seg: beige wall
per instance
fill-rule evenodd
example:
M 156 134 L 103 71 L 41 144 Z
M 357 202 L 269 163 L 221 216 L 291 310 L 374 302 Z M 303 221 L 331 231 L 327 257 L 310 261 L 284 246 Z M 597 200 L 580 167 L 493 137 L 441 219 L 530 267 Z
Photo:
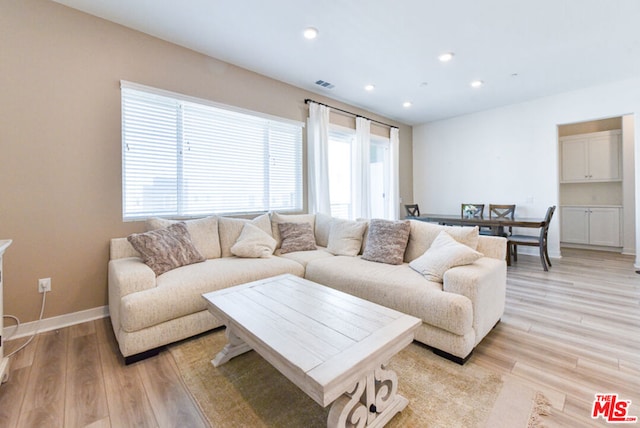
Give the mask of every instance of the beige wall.
M 558 126 L 558 133 L 559 137 L 588 133 L 614 130 L 618 130 L 622 128 L 622 117 L 614 117 L 610 118 L 590 121 L 561 125 Z
M 109 239 L 141 230 L 141 223 L 123 223 L 121 217 L 120 80 L 126 80 L 301 121 L 308 116 L 304 98 L 311 98 L 400 127 L 400 197 L 410 201 L 412 193 L 412 131 L 410 127 L 225 63 L 48 1 L 40 0 L 0 0 L 0 238 L 12 238 L 14 242 L 5 255 L 4 313 L 18 316 L 24 322 L 36 320 L 41 302 L 37 289 L 37 278 L 52 277 L 52 293 L 48 295 L 45 318 L 107 305 L 107 268 Z

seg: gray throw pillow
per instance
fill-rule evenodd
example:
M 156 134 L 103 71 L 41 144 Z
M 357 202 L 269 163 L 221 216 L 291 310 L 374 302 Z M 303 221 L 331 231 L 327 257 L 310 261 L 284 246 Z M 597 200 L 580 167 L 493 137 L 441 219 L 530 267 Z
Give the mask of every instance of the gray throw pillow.
M 178 267 L 204 261 L 205 259 L 195 247 L 191 240 L 189 233 L 184 222 L 179 222 L 171 225 L 166 228 L 151 231 L 144 233 L 133 234 L 127 237 L 128 240 L 136 250 L 140 253 L 143 260 L 154 272 L 156 276 Z
M 281 245 L 281 254 L 299 251 L 317 250 L 314 236 L 313 227 L 308 223 L 278 223 L 278 226 L 282 242 Z
M 394 221 L 378 219 L 372 219 L 369 224 L 366 246 L 361 259 L 377 262 L 395 265 L 399 265 L 403 263 L 404 254 L 409 237 L 410 229 L 410 225 L 409 221 Z

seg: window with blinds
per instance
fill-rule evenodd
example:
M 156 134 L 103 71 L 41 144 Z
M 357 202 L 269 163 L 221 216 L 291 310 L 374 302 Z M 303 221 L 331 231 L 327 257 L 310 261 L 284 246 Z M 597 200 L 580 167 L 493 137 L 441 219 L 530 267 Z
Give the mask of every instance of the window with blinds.
M 302 123 L 275 118 L 219 105 L 126 82 L 121 82 L 122 120 L 123 219 L 136 220 L 154 216 L 193 217 L 210 214 L 253 213 L 272 210 L 285 211 L 302 211 Z

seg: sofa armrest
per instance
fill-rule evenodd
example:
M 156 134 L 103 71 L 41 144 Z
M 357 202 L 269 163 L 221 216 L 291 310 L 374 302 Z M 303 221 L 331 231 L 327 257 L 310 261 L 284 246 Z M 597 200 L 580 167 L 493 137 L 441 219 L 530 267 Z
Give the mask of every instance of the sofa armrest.
M 484 256 L 500 260 L 506 260 L 507 242 L 506 238 L 500 236 L 496 236 L 480 235 L 479 237 L 478 244 L 476 250 L 484 255 Z
M 476 333 L 476 344 L 495 326 L 504 312 L 506 296 L 506 264 L 503 253 L 502 259 L 483 257 L 471 264 L 450 269 L 444 274 L 443 291 L 464 295 L 471 301 L 473 310 L 473 327 Z
M 136 250 L 126 238 L 113 238 L 110 242 L 110 260 L 133 257 L 140 257 L 140 253 Z
M 120 325 L 120 310 L 122 299 L 126 295 L 156 287 L 156 275 L 140 258 L 134 257 L 128 258 L 120 258 L 109 261 L 108 268 L 108 288 L 109 310 L 112 324 L 117 338 L 119 337 Z
M 136 257 L 129 257 L 109 261 L 108 272 L 108 278 L 110 293 L 112 289 L 117 292 L 114 297 L 121 298 L 129 294 L 156 287 L 156 276 L 150 267 L 143 263 L 141 259 Z

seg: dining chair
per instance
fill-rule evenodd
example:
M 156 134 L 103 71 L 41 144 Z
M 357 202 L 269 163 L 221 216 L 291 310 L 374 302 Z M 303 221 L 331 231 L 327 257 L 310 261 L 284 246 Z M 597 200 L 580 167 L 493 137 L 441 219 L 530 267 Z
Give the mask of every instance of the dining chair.
M 540 228 L 539 236 L 529 235 L 510 235 L 507 239 L 508 243 L 507 252 L 509 258 L 512 253 L 516 262 L 517 262 L 517 249 L 518 245 L 531 246 L 535 246 L 539 247 L 540 257 L 544 271 L 548 271 L 548 267 L 552 267 L 548 254 L 548 238 L 547 240 L 548 231 L 552 217 L 557 206 L 550 206 L 546 212 L 544 226 Z
M 474 217 L 483 218 L 484 206 L 486 205 L 482 204 L 474 204 L 465 203 L 461 204 L 461 217 L 465 217 L 465 212 L 467 207 L 472 209 L 472 217 Z
M 489 204 L 489 219 L 499 219 L 501 218 L 514 220 L 516 206 L 515 204 L 509 205 L 493 204 Z M 508 226 L 508 232 L 504 232 L 502 236 L 507 237 L 512 235 L 512 226 Z
M 418 204 L 407 204 L 406 203 L 405 208 L 407 215 L 407 217 L 418 217 L 420 216 L 420 212 Z

